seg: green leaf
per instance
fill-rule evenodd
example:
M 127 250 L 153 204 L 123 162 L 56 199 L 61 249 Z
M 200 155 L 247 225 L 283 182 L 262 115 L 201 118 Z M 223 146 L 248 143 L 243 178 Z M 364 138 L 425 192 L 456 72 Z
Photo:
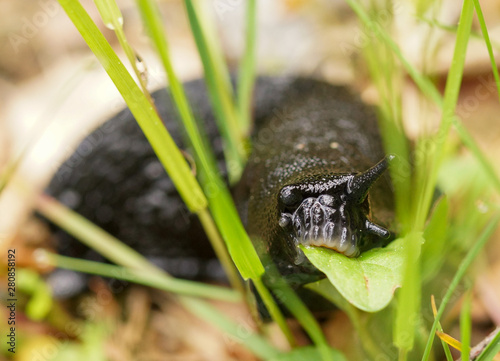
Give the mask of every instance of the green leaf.
M 402 278 L 404 254 L 402 245 L 405 239 L 397 239 L 385 248 L 367 251 L 357 258 L 349 258 L 335 251 L 321 247 L 300 247 L 312 264 L 324 273 L 344 298 L 357 308 L 369 312 L 376 312 L 386 307 L 393 297 L 395 289 L 401 286 Z
M 286 353 L 279 354 L 279 355 L 270 359 L 270 361 L 295 361 L 312 360 L 316 360 L 320 359 L 320 351 L 316 348 L 312 346 L 308 346 L 306 347 L 296 348 L 290 352 Z M 345 357 L 340 351 L 330 348 L 331 360 L 338 361 L 348 361 Z
M 234 291 L 225 287 L 211 285 L 204 283 L 170 277 L 165 277 L 164 275 L 156 274 L 146 270 L 127 268 L 99 262 L 79 259 L 48 253 L 41 253 L 48 263 L 57 267 L 70 270 L 123 280 L 157 288 L 165 291 L 197 297 L 222 300 L 228 302 L 237 302 L 241 301 L 240 295 Z

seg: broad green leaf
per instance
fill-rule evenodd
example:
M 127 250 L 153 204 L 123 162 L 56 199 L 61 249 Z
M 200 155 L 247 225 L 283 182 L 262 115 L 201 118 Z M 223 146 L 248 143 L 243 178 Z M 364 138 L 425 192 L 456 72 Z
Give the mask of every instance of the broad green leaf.
M 405 239 L 397 239 L 385 248 L 369 250 L 357 258 L 349 258 L 335 251 L 321 247 L 301 247 L 305 254 L 312 264 L 324 273 L 344 298 L 357 308 L 369 312 L 375 312 L 384 308 L 392 299 L 395 289 L 401 286 L 402 278 L 404 254 L 402 245 Z
M 316 348 L 312 346 L 305 347 L 297 348 L 289 352 L 280 354 L 277 356 L 270 359 L 270 361 L 295 361 L 312 360 L 316 360 L 320 359 L 320 351 Z M 344 355 L 339 351 L 332 348 L 330 350 L 331 356 L 331 360 L 336 361 L 347 361 Z

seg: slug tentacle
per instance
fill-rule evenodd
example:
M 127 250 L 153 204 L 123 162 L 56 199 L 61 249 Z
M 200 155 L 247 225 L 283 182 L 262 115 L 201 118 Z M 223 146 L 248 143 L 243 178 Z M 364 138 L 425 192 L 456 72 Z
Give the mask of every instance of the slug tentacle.
M 388 168 L 389 164 L 395 157 L 394 155 L 388 155 L 374 166 L 362 173 L 358 175 L 354 176 L 348 184 L 348 191 L 349 195 L 360 203 L 363 202 L 370 188 L 375 182 L 385 171 Z

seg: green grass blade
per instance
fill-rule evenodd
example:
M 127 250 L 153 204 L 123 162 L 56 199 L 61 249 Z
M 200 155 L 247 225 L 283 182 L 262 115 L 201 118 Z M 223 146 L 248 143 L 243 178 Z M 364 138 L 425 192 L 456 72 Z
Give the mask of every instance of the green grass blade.
M 254 285 L 262 299 L 271 317 L 281 330 L 291 347 L 295 347 L 297 344 L 297 342 L 286 322 L 286 320 L 281 311 L 274 301 L 271 294 L 267 288 L 266 288 L 261 279 L 254 280 Z
M 270 259 L 268 255 L 265 255 L 266 269 L 266 276 L 269 282 L 267 282 L 273 293 L 286 301 L 284 305 L 290 312 L 304 329 L 318 349 L 324 361 L 330 360 L 330 349 L 323 333 L 317 321 L 309 310 L 287 282 L 282 278 L 275 266 Z
M 203 283 L 169 277 L 164 277 L 164 275 L 157 275 L 147 271 L 122 267 L 104 263 L 80 259 L 63 256 L 55 254 L 45 253 L 41 258 L 46 258 L 49 264 L 60 268 L 107 277 L 118 279 L 135 283 L 182 295 L 233 302 L 241 302 L 241 295 L 232 290 L 223 287 L 210 285 Z
M 417 169 L 424 181 L 421 193 L 417 191 L 418 197 L 415 212 L 414 230 L 422 230 L 430 206 L 436 183 L 438 170 L 443 158 L 443 149 L 453 122 L 454 115 L 462 80 L 466 54 L 474 12 L 473 7 L 472 0 L 464 0 L 455 44 L 455 48 L 451 65 L 447 78 L 444 96 L 441 122 L 439 130 L 437 134 L 434 138 L 434 146 L 432 152 L 427 154 L 430 162 L 430 169 Z
M 256 47 L 256 34 L 257 12 L 257 0 L 247 0 L 246 21 L 246 35 L 245 52 L 241 61 L 238 79 L 238 90 L 237 95 L 240 126 L 244 134 L 248 135 L 251 127 L 251 104 L 255 79 Z
M 441 340 L 442 345 L 445 355 L 447 361 L 454 361 L 449 346 L 445 342 Z
M 137 66 L 138 59 L 136 54 L 128 42 L 123 29 L 123 16 L 115 0 L 94 0 L 105 26 L 112 30 L 114 30 L 119 42 L 127 57 L 137 78 L 143 92 L 150 103 L 154 108 L 154 102 L 147 89 L 144 76 L 139 70 Z
M 429 358 L 436 330 L 437 330 L 438 324 L 444 312 L 445 308 L 459 283 L 465 274 L 467 270 L 491 236 L 497 227 L 500 220 L 500 214 L 496 214 L 485 228 L 476 243 L 475 242 L 461 263 L 442 300 L 430 331 L 422 359 L 422 361 L 427 361 Z
M 203 139 L 190 106 L 184 89 L 174 70 L 171 60 L 170 51 L 167 39 L 165 35 L 163 25 L 158 6 L 154 0 L 136 0 L 143 19 L 144 24 L 159 54 L 166 72 L 169 84 L 169 89 L 189 138 L 189 140 L 196 154 L 199 166 L 205 169 L 214 169 L 215 165 L 214 156 L 211 150 L 206 148 L 207 141 Z
M 220 72 L 221 66 L 214 65 L 214 57 L 210 49 L 199 19 L 197 10 L 191 0 L 185 0 L 185 5 L 193 34 L 205 72 L 205 78 L 210 97 L 218 122 L 219 129 L 227 146 L 226 156 L 230 171 L 230 182 L 236 181 L 240 177 L 246 158 L 244 149 L 242 146 L 243 136 L 238 122 L 236 109 L 234 103 L 231 92 L 227 88 L 225 78 Z
M 106 27 L 110 29 L 115 30 L 123 27 L 123 17 L 121 12 L 119 8 L 114 0 L 93 0 Z
M 234 90 L 231 83 L 231 79 L 227 63 L 226 64 L 225 55 L 221 43 L 221 37 L 218 30 L 218 25 L 214 16 L 214 4 L 209 1 L 203 0 L 193 0 L 200 24 L 201 29 L 202 29 L 207 43 L 207 47 L 213 59 L 213 63 L 216 68 L 218 76 L 219 84 L 224 92 L 232 97 L 234 96 Z
M 483 37 L 486 44 L 492 67 L 493 74 L 495 79 L 498 91 L 498 96 L 500 100 L 500 78 L 493 51 L 492 46 L 484 18 L 480 4 L 478 0 L 473 0 L 474 6 L 478 19 Z
M 37 208 L 41 214 L 49 220 L 104 256 L 109 260 L 115 263 L 134 269 L 143 269 L 151 271 L 153 273 L 164 272 L 153 265 L 144 257 L 82 216 L 66 207 L 54 199 L 47 196 L 42 196 L 38 199 Z
M 305 346 L 296 348 L 286 353 L 281 354 L 277 356 L 268 361 L 296 361 L 313 360 L 317 360 L 321 358 L 336 361 L 347 361 L 347 359 L 341 352 L 337 350 L 332 348 L 328 350 L 328 353 L 324 352 L 313 346 Z
M 465 294 L 464 302 L 461 308 L 460 321 L 460 330 L 462 347 L 461 352 L 461 361 L 470 361 L 470 352 L 471 330 L 471 301 L 472 295 L 470 291 Z
M 453 358 L 450 349 L 449 344 L 444 341 L 444 340 L 440 338 L 440 339 L 447 361 L 453 361 Z M 431 305 L 434 316 L 435 318 L 437 314 L 437 311 L 435 303 L 435 299 L 433 295 L 431 295 Z M 443 333 L 443 329 L 439 321 L 437 324 L 437 330 Z
M 419 259 L 422 236 L 420 232 L 411 232 L 405 238 L 405 267 L 403 275 L 403 286 L 398 295 L 398 306 L 395 319 L 394 334 L 394 344 L 400 349 L 400 359 L 406 359 L 406 354 L 411 351 L 414 345 L 415 332 L 417 325 L 413 322 L 408 322 L 408 320 L 419 320 L 420 294 L 421 281 L 420 276 L 420 264 Z
M 162 164 L 168 172 L 172 180 L 189 209 L 193 212 L 197 212 L 207 207 L 207 201 L 201 189 L 184 158 L 146 97 L 135 83 L 126 69 L 102 34 L 79 2 L 72 0 L 58 0 L 68 16 L 98 59 L 120 92 L 158 157 Z
M 361 317 L 361 311 L 355 307 L 342 296 L 339 292 L 326 278 L 306 285 L 305 287 L 313 291 L 318 293 L 331 302 L 340 309 L 347 314 L 359 337 L 362 347 L 371 359 L 376 359 L 385 353 L 374 340 L 367 327 L 366 326 L 366 322 L 362 322 Z

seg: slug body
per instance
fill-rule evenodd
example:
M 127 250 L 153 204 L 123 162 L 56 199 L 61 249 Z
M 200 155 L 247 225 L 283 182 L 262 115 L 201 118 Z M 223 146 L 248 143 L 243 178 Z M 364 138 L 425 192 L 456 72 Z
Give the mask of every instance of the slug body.
M 240 182 L 232 191 L 243 221 L 260 254 L 270 256 L 282 274 L 301 284 L 322 276 L 303 256 L 298 244 L 328 247 L 352 257 L 369 248 L 382 244 L 389 234 L 386 229 L 391 223 L 393 205 L 392 192 L 387 176 L 382 174 L 387 165 L 373 112 L 345 88 L 310 79 L 292 78 L 258 78 L 254 97 L 254 111 L 253 150 Z M 48 192 L 146 256 L 176 276 L 195 279 L 220 278 L 221 272 L 212 250 L 196 217 L 188 212 L 129 111 L 124 110 L 87 137 L 75 153 L 60 169 L 49 186 Z M 193 81 L 184 85 L 196 116 L 204 124 L 219 161 L 219 169 L 225 174 L 222 147 L 203 81 Z M 154 94 L 159 113 L 177 144 L 185 148 L 175 108 L 164 90 Z M 73 256 L 98 259 L 94 252 L 73 241 L 64 232 L 58 231 L 61 253 Z M 80 148 L 89 148 L 93 151 L 83 153 Z

